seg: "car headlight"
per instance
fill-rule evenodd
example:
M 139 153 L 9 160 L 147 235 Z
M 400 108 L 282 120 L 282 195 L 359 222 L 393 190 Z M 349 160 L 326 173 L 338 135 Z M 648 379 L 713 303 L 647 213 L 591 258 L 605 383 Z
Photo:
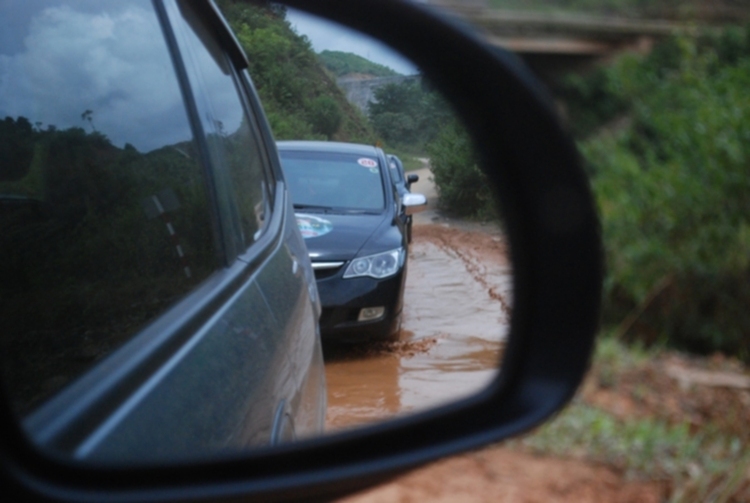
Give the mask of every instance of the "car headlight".
M 378 279 L 384 278 L 396 274 L 403 264 L 403 259 L 404 251 L 402 247 L 391 251 L 368 256 L 356 258 L 350 263 L 345 272 L 343 278 L 348 278 L 365 276 L 369 276 Z

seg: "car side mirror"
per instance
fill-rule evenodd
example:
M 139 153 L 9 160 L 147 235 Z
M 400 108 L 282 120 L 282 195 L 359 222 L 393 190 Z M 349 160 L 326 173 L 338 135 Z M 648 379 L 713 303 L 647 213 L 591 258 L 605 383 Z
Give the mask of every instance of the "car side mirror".
M 489 48 L 470 31 L 414 2 L 399 0 L 285 0 L 284 4 L 334 21 L 381 40 L 417 64 L 427 79 L 454 107 L 478 148 L 479 164 L 497 194 L 513 265 L 513 304 L 508 341 L 503 354 L 501 371 L 486 389 L 466 399 L 365 428 L 231 455 L 165 462 L 148 466 L 114 465 L 58 457 L 32 443 L 12 409 L 6 388 L 0 386 L 0 480 L 6 492 L 24 500 L 107 501 L 262 501 L 329 500 L 378 483 L 397 474 L 440 457 L 499 441 L 533 428 L 562 408 L 573 396 L 588 367 L 598 324 L 603 264 L 599 228 L 593 202 L 576 147 L 562 127 L 549 98 L 534 77 L 509 53 Z M 211 24 L 224 45 L 232 46 L 233 37 L 218 16 Z M 403 203 L 409 211 L 423 209 L 427 199 L 422 194 L 407 194 Z M 161 9 L 173 2 L 154 2 Z
M 419 175 L 415 174 L 409 174 L 407 177 L 407 185 L 410 185 L 419 181 Z
M 416 213 L 420 212 L 426 209 L 427 203 L 427 198 L 423 194 L 413 193 L 406 193 L 402 198 L 402 204 L 405 208 L 406 215 L 412 215 Z

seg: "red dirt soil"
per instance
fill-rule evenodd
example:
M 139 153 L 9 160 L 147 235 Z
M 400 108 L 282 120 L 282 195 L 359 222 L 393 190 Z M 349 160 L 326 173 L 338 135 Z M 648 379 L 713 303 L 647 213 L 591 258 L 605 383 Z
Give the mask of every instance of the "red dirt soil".
M 666 487 L 659 483 L 631 482 L 625 481 L 621 475 L 609 468 L 577 460 L 541 457 L 496 446 L 445 459 L 416 470 L 398 478 L 392 482 L 344 499 L 339 503 L 410 503 L 414 502 L 529 503 L 565 502 L 586 503 L 614 502 L 619 503 L 657 503 L 665 499 Z
M 670 493 L 669 482 L 631 481 L 615 468 L 583 460 L 578 457 L 562 458 L 537 456 L 516 448 L 494 445 L 483 449 L 440 460 L 405 474 L 387 483 L 343 499 L 339 503 L 420 502 L 506 502 L 521 503 L 542 502 L 585 503 L 590 502 L 643 503 L 667 501 Z M 750 376 L 746 368 L 734 360 L 718 355 L 711 358 L 694 358 L 675 353 L 666 354 L 612 377 L 595 364 L 580 391 L 583 402 L 605 410 L 620 418 L 655 417 L 672 422 L 687 421 L 696 430 L 709 423 L 748 441 L 750 418 Z M 484 228 L 452 221 L 448 226 L 445 222 L 441 225 L 421 225 L 414 228 L 415 239 L 425 239 L 460 250 L 480 266 L 482 257 L 496 257 L 503 246 L 498 229 L 491 226 Z

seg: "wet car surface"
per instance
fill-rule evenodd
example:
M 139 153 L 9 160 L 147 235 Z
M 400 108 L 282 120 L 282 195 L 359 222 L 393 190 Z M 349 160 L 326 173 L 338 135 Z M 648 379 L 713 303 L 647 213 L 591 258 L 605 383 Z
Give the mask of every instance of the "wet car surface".
M 324 363 L 317 322 L 320 308 L 311 265 L 292 210 L 270 130 L 246 68 L 250 65 L 215 6 L 208 2 L 130 0 L 117 2 L 44 1 L 40 2 L 0 2 L 0 300 L 0 370 L 6 403 L 30 442 L 56 456 L 88 462 L 134 465 L 200 459 L 289 441 L 321 432 L 325 411 Z

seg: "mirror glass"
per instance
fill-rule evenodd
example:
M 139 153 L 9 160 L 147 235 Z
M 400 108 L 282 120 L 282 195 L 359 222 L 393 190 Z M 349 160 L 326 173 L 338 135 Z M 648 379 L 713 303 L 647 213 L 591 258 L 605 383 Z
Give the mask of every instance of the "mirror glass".
M 14 408 L 33 441 L 66 456 L 109 463 L 146 463 L 188 459 L 285 442 L 420 411 L 471 395 L 486 386 L 497 374 L 511 314 L 512 270 L 501 220 L 466 133 L 447 102 L 421 76 L 417 67 L 373 39 L 283 6 L 217 2 L 249 57 L 249 70 L 279 150 L 287 186 L 281 184 L 256 107 L 246 99 L 249 83 L 215 39 L 204 12 L 184 0 L 130 0 L 103 7 L 99 2 L 52 0 L 42 3 L 0 2 L 0 305 L 3 381 Z M 295 209 L 284 224 L 274 217 L 285 214 L 285 188 Z M 299 227 L 303 240 L 283 231 L 285 224 Z M 426 196 L 427 205 L 407 196 L 409 192 Z M 315 330 L 319 308 L 322 343 Z
M 424 409 L 470 395 L 488 384 L 496 374 L 510 316 L 512 276 L 499 219 L 491 201 L 477 202 L 477 195 L 491 197 L 473 158 L 471 142 L 448 104 L 421 76 L 417 67 L 374 39 L 308 14 L 288 9 L 287 18 L 295 32 L 306 37 L 324 67 L 328 77 L 333 78 L 371 135 L 363 139 L 341 128 L 339 141 L 374 142 L 388 155 L 396 155 L 405 169 L 397 177 L 419 176 L 408 190 L 428 197 L 427 209 L 413 215 L 400 330 L 392 340 L 359 341 L 355 338 L 339 343 L 324 339 L 328 400 L 326 430 L 330 431 Z M 307 239 L 308 246 L 315 246 L 313 239 Z

